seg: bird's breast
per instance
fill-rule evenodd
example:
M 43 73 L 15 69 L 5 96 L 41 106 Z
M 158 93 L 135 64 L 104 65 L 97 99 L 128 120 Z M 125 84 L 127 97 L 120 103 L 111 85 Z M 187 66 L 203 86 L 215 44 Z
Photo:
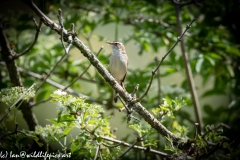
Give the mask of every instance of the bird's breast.
M 128 58 L 127 60 L 127 55 L 125 54 L 119 53 L 121 54 L 114 54 L 114 53 L 110 56 L 109 61 L 110 59 L 110 67 L 109 65 L 110 71 L 111 73 L 114 78 L 120 83 L 120 82 L 123 78 L 125 75 L 127 71 L 127 64 Z

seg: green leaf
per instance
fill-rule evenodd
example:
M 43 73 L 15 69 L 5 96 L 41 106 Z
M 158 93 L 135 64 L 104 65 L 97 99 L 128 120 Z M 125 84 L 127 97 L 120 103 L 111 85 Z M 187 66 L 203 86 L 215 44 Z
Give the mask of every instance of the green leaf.
M 60 122 L 62 113 L 63 111 L 63 109 L 62 109 L 58 111 L 57 120 L 57 122 Z
M 204 107 L 203 108 L 206 113 L 210 115 L 214 114 L 214 112 L 211 106 L 209 105 L 204 105 Z
M 40 91 L 36 96 L 36 100 L 37 102 L 40 101 L 44 100 L 46 97 L 49 97 L 49 94 L 46 94 L 50 91 L 48 90 L 44 89 Z
M 201 97 L 203 98 L 206 97 L 214 95 L 225 95 L 225 92 L 223 90 L 215 88 L 211 89 L 205 92 L 204 93 Z
M 203 58 L 199 58 L 196 64 L 195 69 L 197 73 L 200 73 L 202 67 L 202 63 L 203 65 L 204 59 Z
M 38 144 L 39 147 L 42 147 L 43 145 L 40 141 L 39 143 L 39 138 L 34 136 L 35 137 L 32 137 L 34 141 Z

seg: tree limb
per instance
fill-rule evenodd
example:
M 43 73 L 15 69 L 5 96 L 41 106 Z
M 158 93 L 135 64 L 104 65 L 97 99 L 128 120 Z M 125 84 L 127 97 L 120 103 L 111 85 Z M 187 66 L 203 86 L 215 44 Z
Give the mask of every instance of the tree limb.
M 23 86 L 19 72 L 17 68 L 17 65 L 14 59 L 13 58 L 13 51 L 12 51 L 7 38 L 4 31 L 2 24 L 0 22 L 0 42 L 2 58 L 6 65 L 9 75 L 11 81 L 14 87 L 15 86 Z M 33 131 L 37 125 L 38 123 L 36 118 L 34 114 L 30 108 L 30 104 L 28 101 L 24 101 L 20 106 L 19 108 L 22 112 L 23 116 L 27 123 L 28 124 L 29 130 Z
M 181 140 L 182 139 L 171 132 L 163 125 L 151 114 L 140 104 L 142 103 L 130 103 L 132 99 L 131 95 L 124 90 L 123 89 L 117 82 L 109 72 L 97 58 L 89 49 L 89 48 L 84 45 L 82 41 L 81 41 L 76 37 L 74 37 L 73 40 L 72 44 L 81 51 L 81 52 L 90 62 L 102 76 L 105 80 L 106 82 L 110 84 L 113 89 L 118 92 L 125 102 L 129 103 L 132 108 L 140 115 L 145 119 L 145 121 L 149 123 L 152 127 L 165 136 L 169 136 L 170 137 L 175 141 Z M 24 0 L 25 3 L 40 17 L 44 24 L 48 26 L 59 34 L 61 33 L 61 27 L 48 18 L 48 17 L 41 12 L 33 2 L 28 0 Z M 69 38 L 67 37 L 72 35 L 68 35 L 66 30 L 63 30 L 63 36 L 65 41 L 69 40 L 67 39 Z
M 36 27 L 36 30 L 35 37 L 32 43 L 27 49 L 22 52 L 18 54 L 14 54 L 14 58 L 13 56 L 14 59 L 20 58 L 19 57 L 24 55 L 30 51 L 37 41 L 39 33 L 41 29 L 42 22 L 40 21 L 38 25 L 36 21 L 33 17 L 33 20 Z
M 196 90 L 194 81 L 191 68 L 189 61 L 189 59 L 186 51 L 184 41 L 184 37 L 180 43 L 180 46 L 183 59 L 186 73 L 188 83 L 191 95 L 191 98 L 193 102 L 194 110 L 197 122 L 199 123 L 200 131 L 201 132 L 202 127 L 203 129 L 203 124 L 201 111 L 199 102 L 198 97 Z M 176 7 L 176 11 L 178 34 L 180 35 L 182 32 L 182 24 L 180 16 L 180 8 L 177 4 Z

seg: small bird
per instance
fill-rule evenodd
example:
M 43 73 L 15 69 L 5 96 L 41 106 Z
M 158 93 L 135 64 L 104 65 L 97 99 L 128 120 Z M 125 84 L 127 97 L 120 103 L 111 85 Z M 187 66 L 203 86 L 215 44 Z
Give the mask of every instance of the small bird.
M 124 45 L 120 42 L 107 42 L 108 44 L 112 46 L 112 53 L 110 57 L 109 58 L 110 64 L 109 66 L 110 72 L 112 75 L 116 80 L 122 87 L 125 91 L 126 90 L 124 86 L 124 81 L 127 73 L 128 61 L 128 57 L 126 53 L 126 51 Z M 114 102 L 116 103 L 118 99 L 118 93 L 116 93 L 114 98 Z

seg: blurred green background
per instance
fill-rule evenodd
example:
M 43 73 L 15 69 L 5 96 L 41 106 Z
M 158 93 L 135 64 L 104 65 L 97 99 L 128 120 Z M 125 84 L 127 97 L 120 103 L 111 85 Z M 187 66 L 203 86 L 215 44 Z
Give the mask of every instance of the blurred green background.
M 57 9 L 62 8 L 64 27 L 69 30 L 70 23 L 74 23 L 79 38 L 96 54 L 102 45 L 104 48 L 97 58 L 108 68 L 108 58 L 111 53 L 111 47 L 107 45 L 105 41 L 121 41 L 125 45 L 129 60 L 129 67 L 125 83 L 126 90 L 131 93 L 136 85 L 141 84 L 137 96 L 144 92 L 151 76 L 151 72 L 156 66 L 155 58 L 161 59 L 179 37 L 177 23 L 176 8 L 173 2 L 169 0 L 133 1 L 110 0 L 102 1 L 86 1 L 82 0 L 68 1 L 40 1 L 33 1 L 45 14 L 57 23 Z M 232 127 L 231 133 L 225 135 L 232 135 L 239 132 L 239 99 L 240 93 L 239 88 L 240 78 L 239 74 L 240 52 L 239 48 L 240 42 L 239 34 L 240 21 L 235 18 L 240 16 L 239 1 L 235 0 L 229 1 L 221 0 L 217 1 L 202 1 L 182 6 L 180 14 L 183 31 L 193 18 L 197 18 L 185 36 L 185 46 L 192 71 L 202 115 L 204 125 L 211 124 L 225 123 Z M 175 113 L 176 120 L 170 119 L 164 123 L 171 130 L 176 123 L 189 127 L 189 136 L 193 135 L 196 118 L 188 85 L 180 45 L 177 46 L 164 61 L 160 69 L 160 76 L 156 75 L 149 93 L 142 103 L 148 110 L 158 107 L 164 97 L 175 98 L 175 97 L 184 98 L 187 103 L 180 111 Z M 112 103 L 113 90 L 96 71 L 92 65 L 86 74 L 70 87 L 76 92 L 91 97 L 87 102 L 101 104 L 105 109 L 105 115 L 111 115 L 111 126 L 117 129 L 116 133 L 118 140 L 127 137 L 133 137 L 133 131 L 126 127 L 126 114 L 117 110 L 123 105 Z M 25 49 L 34 40 L 35 27 L 32 21 L 33 16 L 39 22 L 33 12 L 22 1 L 0 0 L 0 15 L 9 41 L 14 51 L 18 53 Z M 31 51 L 17 60 L 17 66 L 40 75 L 46 75 L 53 67 L 64 53 L 59 37 L 55 32 L 43 25 L 37 42 Z M 71 47 L 70 52 L 56 68 L 48 79 L 65 86 L 70 83 L 85 70 L 89 62 L 75 47 Z M 48 123 L 47 119 L 57 117 L 55 103 L 38 103 L 48 98 L 57 88 L 45 82 L 38 91 L 33 101 L 33 111 L 36 115 L 39 124 L 43 126 Z M 34 83 L 41 84 L 41 80 L 21 72 L 21 78 L 26 89 Z M 0 65 L 1 73 L 0 88 L 12 87 L 5 67 Z M 28 128 L 26 121 L 22 117 L 19 110 L 17 119 L 20 128 Z M 10 114 L 5 122 L 10 130 L 14 130 L 13 120 Z M 1 103 L 0 112 L 4 113 L 7 106 Z M 161 83 L 157 82 L 158 76 Z

